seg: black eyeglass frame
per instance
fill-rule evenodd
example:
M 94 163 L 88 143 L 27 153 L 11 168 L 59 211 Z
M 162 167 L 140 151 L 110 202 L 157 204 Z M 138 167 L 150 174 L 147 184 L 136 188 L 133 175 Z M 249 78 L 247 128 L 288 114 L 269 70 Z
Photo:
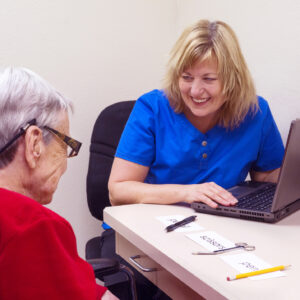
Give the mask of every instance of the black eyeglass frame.
M 20 128 L 19 133 L 15 136 L 6 144 L 0 149 L 0 154 L 2 153 L 10 147 L 17 139 L 23 135 L 30 126 L 35 125 L 36 125 L 36 119 L 32 119 L 32 120 L 28 122 L 25 126 Z
M 81 147 L 82 143 L 64 134 L 63 134 L 56 130 L 48 126 L 44 126 L 42 127 L 58 137 L 60 139 L 73 150 L 71 152 L 67 157 L 72 157 L 77 156 Z M 19 133 L 15 136 L 6 144 L 0 149 L 0 154 L 2 153 L 10 147 L 17 139 L 23 135 L 30 126 L 35 125 L 36 125 L 36 119 L 31 119 L 25 126 L 20 128 Z
M 55 135 L 60 139 L 73 150 L 71 152 L 67 157 L 69 157 L 67 158 L 77 156 L 81 147 L 82 143 L 60 132 L 48 126 L 44 126 L 42 127 Z

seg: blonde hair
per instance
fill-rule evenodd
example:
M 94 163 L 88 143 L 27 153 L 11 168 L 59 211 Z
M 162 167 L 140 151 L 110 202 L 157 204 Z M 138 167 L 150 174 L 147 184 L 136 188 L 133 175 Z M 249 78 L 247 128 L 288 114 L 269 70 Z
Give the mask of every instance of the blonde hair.
M 163 86 L 164 91 L 175 111 L 179 113 L 183 111 L 184 105 L 179 88 L 179 78 L 185 70 L 191 67 L 197 62 L 212 59 L 216 59 L 218 67 L 218 76 L 222 84 L 222 92 L 225 98 L 225 102 L 221 109 L 218 124 L 227 128 L 235 128 L 242 122 L 249 110 L 256 112 L 258 108 L 258 104 L 254 84 L 242 53 L 236 36 L 232 29 L 225 23 L 220 21 L 212 22 L 205 20 L 201 20 L 184 30 L 171 51 Z

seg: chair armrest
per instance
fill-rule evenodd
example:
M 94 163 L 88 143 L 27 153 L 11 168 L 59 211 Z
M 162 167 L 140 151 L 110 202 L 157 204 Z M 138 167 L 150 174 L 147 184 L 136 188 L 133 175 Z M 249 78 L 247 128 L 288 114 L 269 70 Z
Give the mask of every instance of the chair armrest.
M 103 281 L 103 276 L 105 276 L 113 274 L 119 272 L 120 268 L 120 264 L 118 260 L 109 258 L 96 258 L 94 259 L 88 259 L 87 262 L 92 266 L 96 277 L 99 279 Z

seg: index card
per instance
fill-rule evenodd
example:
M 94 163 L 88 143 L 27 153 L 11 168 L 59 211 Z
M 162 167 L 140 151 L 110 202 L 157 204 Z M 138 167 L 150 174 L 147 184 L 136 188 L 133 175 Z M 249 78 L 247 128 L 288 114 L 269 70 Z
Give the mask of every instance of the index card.
M 205 232 L 186 234 L 187 238 L 188 237 L 208 250 L 212 251 L 225 249 L 226 248 L 234 247 L 235 245 L 234 243 L 226 239 L 215 232 L 211 231 L 205 231 Z
M 271 268 L 272 266 L 255 255 L 251 253 L 244 253 L 240 254 L 222 256 L 221 258 L 225 262 L 241 273 L 246 273 L 263 269 Z M 257 275 L 249 277 L 249 279 L 254 280 L 258 280 L 277 277 L 286 276 L 286 273 L 282 271 L 274 271 L 276 272 L 264 273 L 266 274 Z
M 173 215 L 169 216 L 159 216 L 155 218 L 159 220 L 166 226 L 166 227 L 182 220 L 186 218 L 186 216 L 180 215 Z M 173 231 L 180 232 L 186 232 L 202 230 L 205 229 L 195 222 L 191 222 L 176 229 Z

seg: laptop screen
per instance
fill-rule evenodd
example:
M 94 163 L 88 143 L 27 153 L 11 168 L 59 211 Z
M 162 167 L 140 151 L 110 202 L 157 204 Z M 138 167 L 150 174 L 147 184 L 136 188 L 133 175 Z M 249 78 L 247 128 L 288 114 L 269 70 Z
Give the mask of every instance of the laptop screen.
M 281 169 L 274 199 L 277 199 L 273 203 L 271 211 L 277 211 L 295 201 L 300 198 L 300 118 L 291 123 L 289 134 L 287 141 L 284 159 Z

